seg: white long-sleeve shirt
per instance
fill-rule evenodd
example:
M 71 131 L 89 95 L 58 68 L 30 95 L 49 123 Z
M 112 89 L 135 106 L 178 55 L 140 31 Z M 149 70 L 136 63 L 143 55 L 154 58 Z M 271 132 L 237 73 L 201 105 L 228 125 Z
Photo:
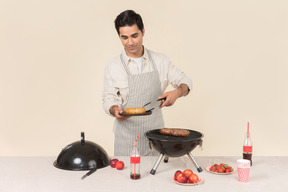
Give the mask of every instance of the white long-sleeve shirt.
M 119 56 L 117 56 L 108 63 L 105 68 L 104 77 L 104 88 L 102 96 L 103 102 L 103 109 L 107 114 L 111 115 L 109 110 L 111 106 L 115 105 L 120 106 L 125 105 L 129 97 L 128 76 L 122 64 L 121 60 Z M 170 83 L 175 89 L 181 84 L 186 84 L 191 91 L 192 87 L 192 82 L 190 78 L 185 75 L 182 71 L 175 67 L 168 57 L 162 54 L 154 52 L 149 50 L 153 59 L 154 59 L 159 75 L 161 85 L 161 89 L 162 95 Z M 132 74 L 137 74 L 139 73 L 137 64 L 134 60 L 129 58 L 124 49 L 123 56 L 125 63 L 129 68 Z M 152 65 L 149 59 L 146 48 L 144 48 L 144 53 L 142 57 L 143 60 L 141 72 L 144 73 L 153 71 Z

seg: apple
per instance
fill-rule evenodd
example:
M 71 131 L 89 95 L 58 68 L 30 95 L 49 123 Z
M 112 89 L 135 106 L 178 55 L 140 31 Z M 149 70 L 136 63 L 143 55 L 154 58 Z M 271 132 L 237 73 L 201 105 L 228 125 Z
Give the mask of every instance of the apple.
M 199 177 L 195 174 L 194 173 L 192 174 L 188 177 L 189 182 L 192 183 L 197 183 L 199 181 Z
M 115 165 L 116 169 L 118 170 L 122 170 L 124 167 L 124 162 L 122 161 L 117 161 Z
M 182 173 L 180 170 L 177 170 L 174 175 L 174 180 L 177 180 L 177 176 Z
M 180 183 L 187 183 L 188 179 L 188 178 L 185 174 L 181 173 L 177 176 L 177 181 Z
M 113 168 L 115 168 L 116 163 L 119 161 L 116 157 L 115 159 L 110 160 L 110 166 Z
M 191 169 L 187 169 L 182 172 L 188 177 L 192 174 L 193 174 L 193 171 Z

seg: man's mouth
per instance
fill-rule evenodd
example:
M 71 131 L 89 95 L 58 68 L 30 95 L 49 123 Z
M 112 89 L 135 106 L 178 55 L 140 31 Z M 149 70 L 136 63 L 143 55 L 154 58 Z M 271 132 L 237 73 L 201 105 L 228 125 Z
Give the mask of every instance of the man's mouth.
M 135 49 L 136 46 L 130 46 L 127 48 L 131 50 Z

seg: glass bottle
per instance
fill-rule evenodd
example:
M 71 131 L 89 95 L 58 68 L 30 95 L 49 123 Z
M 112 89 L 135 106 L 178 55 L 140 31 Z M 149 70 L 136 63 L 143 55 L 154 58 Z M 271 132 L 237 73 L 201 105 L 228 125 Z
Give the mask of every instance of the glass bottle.
M 140 154 L 138 150 L 136 145 L 133 145 L 130 158 L 130 178 L 134 180 L 139 179 L 140 179 L 141 176 L 140 171 Z
M 247 131 L 246 135 L 245 136 L 245 140 L 243 146 L 243 159 L 245 159 L 250 160 L 250 164 L 252 167 L 252 146 L 253 148 L 251 137 L 250 132 Z

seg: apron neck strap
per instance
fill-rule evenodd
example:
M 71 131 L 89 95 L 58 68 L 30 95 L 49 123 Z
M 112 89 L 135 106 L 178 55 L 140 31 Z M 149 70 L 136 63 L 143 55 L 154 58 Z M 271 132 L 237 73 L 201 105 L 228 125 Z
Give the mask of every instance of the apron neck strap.
M 124 66 L 124 68 L 129 76 L 132 75 L 131 71 L 130 70 L 127 65 L 126 66 L 123 56 L 123 52 L 120 56 L 121 61 L 123 66 Z
M 124 68 L 129 76 L 133 74 L 131 72 L 130 70 L 127 65 L 126 65 L 124 60 L 123 53 L 121 53 L 120 56 L 121 61 L 123 66 L 124 66 Z M 152 56 L 151 55 L 150 50 L 149 52 L 146 48 L 148 55 L 149 59 L 152 65 L 153 71 L 157 71 L 156 65 L 154 60 Z
M 151 63 L 152 63 L 153 71 L 157 71 L 156 65 L 154 60 L 152 56 L 151 55 L 150 51 L 147 50 L 148 56 Z

